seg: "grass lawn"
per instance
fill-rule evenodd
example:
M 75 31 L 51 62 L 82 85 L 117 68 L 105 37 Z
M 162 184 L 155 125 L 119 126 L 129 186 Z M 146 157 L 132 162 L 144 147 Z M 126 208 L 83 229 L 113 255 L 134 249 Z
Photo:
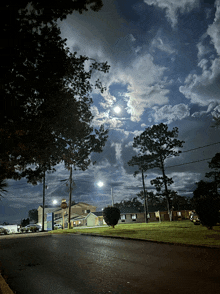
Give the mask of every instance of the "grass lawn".
M 81 228 L 67 229 L 63 230 L 61 229 L 50 232 L 54 234 L 71 233 L 81 233 L 79 234 L 90 233 L 100 235 L 116 236 L 133 238 L 156 241 L 168 242 L 172 243 L 191 244 L 195 245 L 216 246 L 220 246 L 220 226 L 213 227 L 213 230 L 209 230 L 201 225 L 195 225 L 188 220 L 183 221 L 179 221 L 155 223 L 127 224 L 120 224 L 116 225 L 114 229 L 108 226 L 104 227 L 99 227 L 80 229 Z

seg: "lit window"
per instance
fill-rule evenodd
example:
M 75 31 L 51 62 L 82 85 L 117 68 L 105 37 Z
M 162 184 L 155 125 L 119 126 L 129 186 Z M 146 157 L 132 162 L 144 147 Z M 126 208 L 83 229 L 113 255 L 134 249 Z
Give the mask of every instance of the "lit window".
M 137 214 L 132 214 L 132 219 L 136 219 L 137 218 Z
M 181 212 L 177 212 L 177 216 L 181 216 Z
M 120 219 L 121 217 L 121 220 L 125 220 L 126 219 L 126 215 L 121 215 Z

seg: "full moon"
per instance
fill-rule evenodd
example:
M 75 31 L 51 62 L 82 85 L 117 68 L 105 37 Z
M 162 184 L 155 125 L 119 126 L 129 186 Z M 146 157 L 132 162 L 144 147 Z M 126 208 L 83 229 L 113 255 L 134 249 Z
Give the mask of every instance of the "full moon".
M 121 108 L 118 106 L 117 105 L 114 109 L 114 112 L 118 114 L 119 113 L 121 112 Z
M 100 187 L 102 187 L 104 185 L 103 182 L 100 181 L 96 184 Z

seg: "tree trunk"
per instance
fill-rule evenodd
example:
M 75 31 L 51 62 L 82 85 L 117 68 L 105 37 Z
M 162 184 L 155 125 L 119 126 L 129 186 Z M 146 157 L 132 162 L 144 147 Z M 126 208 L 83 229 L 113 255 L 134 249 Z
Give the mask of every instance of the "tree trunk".
M 145 184 L 144 177 L 143 168 L 142 170 L 142 180 L 143 184 L 144 196 L 144 203 L 145 217 L 145 223 L 148 223 L 148 217 L 147 219 L 148 211 L 148 207 L 146 195 Z
M 170 210 L 169 198 L 169 194 L 167 186 L 166 176 L 165 173 L 164 164 L 163 159 L 161 154 L 160 156 L 161 166 L 163 177 L 164 184 L 165 188 L 165 194 L 167 202 L 167 207 L 170 220 L 171 222 L 172 220 L 172 214 Z
M 44 170 L 43 185 L 43 204 L 42 219 L 42 233 L 44 230 L 44 217 L 45 203 L 45 168 Z
M 69 198 L 69 206 L 68 221 L 68 229 L 72 228 L 71 227 L 71 220 L 70 222 L 71 218 L 71 196 L 72 196 L 71 194 L 72 190 L 71 192 L 72 186 L 71 188 L 72 180 L 72 165 L 70 168 L 70 183 Z

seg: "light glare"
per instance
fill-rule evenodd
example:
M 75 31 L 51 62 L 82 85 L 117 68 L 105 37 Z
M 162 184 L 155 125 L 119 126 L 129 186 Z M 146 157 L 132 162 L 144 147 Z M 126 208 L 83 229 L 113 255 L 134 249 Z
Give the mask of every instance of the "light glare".
M 114 112 L 118 114 L 119 113 L 121 112 L 121 108 L 118 106 L 117 105 L 114 109 Z
M 104 183 L 100 181 L 96 184 L 100 187 L 101 187 L 105 184 Z

